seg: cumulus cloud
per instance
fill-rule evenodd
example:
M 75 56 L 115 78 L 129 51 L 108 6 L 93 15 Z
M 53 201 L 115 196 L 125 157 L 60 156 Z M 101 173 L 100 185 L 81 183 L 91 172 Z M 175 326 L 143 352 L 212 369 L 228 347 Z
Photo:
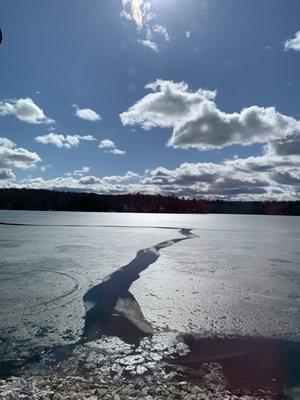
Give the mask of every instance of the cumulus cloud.
M 90 109 L 86 108 L 80 109 L 77 105 L 73 105 L 74 108 L 75 106 L 75 115 L 79 118 L 93 122 L 99 121 L 102 119 L 100 114 Z
M 40 189 L 67 190 L 92 192 L 106 194 L 129 193 L 134 193 L 138 192 L 140 187 L 139 184 L 133 182 L 140 176 L 132 171 L 128 171 L 124 175 L 116 176 L 117 175 L 100 177 L 90 176 L 81 177 L 75 176 L 68 176 L 58 177 L 51 179 L 45 179 L 41 177 L 33 178 L 30 177 L 19 182 L 4 186 L 6 187 L 22 187 Z
M 81 169 L 77 169 L 72 171 L 65 174 L 65 176 L 72 176 L 81 177 L 89 172 L 91 168 L 88 166 L 83 166 Z
M 88 176 L 81 178 L 79 181 L 78 180 L 79 184 L 86 185 L 92 185 L 101 183 L 101 179 L 94 176 Z
M 23 148 L 17 148 L 15 144 L 10 140 L 6 138 L 0 138 L 0 168 L 8 170 L 13 168 L 26 169 L 34 168 L 39 161 L 41 161 L 40 157 L 35 152 L 31 152 Z
M 56 122 L 45 115 L 43 110 L 35 104 L 33 100 L 29 98 L 23 98 L 25 99 L 12 100 L 10 101 L 0 102 L 0 116 L 4 116 L 13 115 L 20 120 L 32 124 L 50 124 Z
M 118 175 L 120 176 L 115 175 L 111 176 L 106 176 L 101 178 L 93 176 L 88 176 L 81 178 L 78 182 L 82 185 L 100 185 L 115 184 L 123 182 L 127 182 L 135 178 L 138 178 L 139 176 L 138 174 L 131 171 L 127 171 L 124 175 Z
M 147 95 L 136 103 L 125 112 L 120 115 L 122 125 L 140 125 L 143 129 L 148 130 L 154 127 L 167 128 L 174 128 L 167 145 L 177 148 L 196 148 L 200 150 L 216 149 L 235 144 L 246 145 L 257 143 L 266 143 L 272 140 L 283 139 L 292 135 L 296 136 L 300 135 L 300 121 L 288 116 L 281 114 L 273 107 L 266 108 L 257 106 L 253 106 L 242 109 L 240 112 L 226 113 L 220 110 L 215 103 L 216 91 L 204 90 L 190 91 L 187 84 L 183 82 L 177 83 L 170 81 L 158 80 L 145 86 L 153 92 Z
M 172 169 L 168 169 L 161 167 L 155 169 L 149 172 L 148 176 L 142 178 L 140 183 L 145 186 L 150 187 L 156 186 L 162 194 L 169 194 L 174 193 L 178 195 L 184 195 L 208 198 L 213 199 L 239 200 L 252 199 L 260 200 L 275 199 L 281 199 L 290 200 L 299 198 L 298 185 L 299 187 L 299 175 L 300 159 L 291 157 L 282 159 L 280 158 L 275 159 L 271 156 L 267 154 L 259 157 L 251 157 L 244 159 L 228 160 L 221 164 L 213 163 L 183 163 L 178 168 Z
M 285 185 L 295 185 L 299 186 L 300 184 L 300 172 L 298 168 L 297 170 L 287 171 L 280 171 L 274 172 L 271 176 L 272 179 L 278 183 Z
M 139 177 L 140 175 L 136 173 L 131 171 L 127 171 L 124 175 L 118 175 L 107 176 L 101 179 L 105 182 L 113 182 L 117 183 L 131 180 Z
M 241 159 L 235 158 L 219 163 L 208 162 L 190 163 L 186 162 L 173 169 L 160 166 L 152 170 L 146 170 L 143 175 L 130 171 L 123 174 L 102 177 L 89 175 L 89 167 L 83 167 L 64 176 L 46 180 L 42 178 L 30 178 L 18 183 L 3 179 L 3 185 L 17 187 L 27 187 L 66 190 L 86 191 L 111 194 L 121 193 L 144 193 L 168 195 L 173 194 L 180 196 L 190 196 L 199 198 L 233 200 L 295 200 L 300 198 L 300 157 L 296 155 L 277 155 L 269 152 L 266 147 L 266 153 L 260 156 Z M 106 143 L 104 147 L 111 149 L 112 144 Z M 10 169 L 7 165 L 0 165 L 1 168 Z
M 236 171 L 240 172 L 253 174 L 254 173 L 261 173 L 273 171 L 277 169 L 288 169 L 300 166 L 300 161 L 299 157 L 291 156 L 287 156 L 283 157 L 270 154 L 272 153 L 268 153 L 262 156 L 253 156 L 243 159 L 237 159 L 231 160 L 226 162 L 227 165 L 231 167 Z
M 1 138 L 0 136 L 0 147 L 5 148 L 5 147 L 8 148 L 13 149 L 11 148 L 15 147 L 14 141 L 13 143 L 10 139 L 6 138 Z
M 285 200 L 295 200 L 300 198 L 300 161 L 299 152 L 293 150 L 289 143 L 294 137 L 288 137 L 288 147 L 281 151 L 274 151 L 273 146 L 266 146 L 262 155 L 243 158 L 234 157 L 221 163 L 184 163 L 174 169 L 169 169 L 161 167 L 151 170 L 146 170 L 140 181 L 141 185 L 161 194 L 173 194 L 214 199 L 237 200 L 266 200 L 270 199 Z M 280 145 L 287 145 L 284 140 Z
M 172 170 L 160 167 L 151 171 L 150 176 L 142 181 L 143 184 L 156 184 L 163 187 L 163 186 L 172 187 L 176 190 L 176 188 L 189 187 L 197 187 L 201 191 L 209 189 L 214 184 L 222 182 L 223 187 L 225 187 L 226 178 L 230 178 L 229 170 L 225 165 L 212 163 L 186 163 L 181 164 L 178 168 Z
M 170 81 L 157 80 L 157 81 L 146 85 L 145 88 L 154 92 L 147 95 L 131 107 L 125 112 L 120 115 L 121 121 L 123 125 L 140 125 L 145 131 L 155 127 L 170 128 L 178 124 L 183 120 L 187 119 L 191 113 L 195 113 L 199 106 L 204 102 L 214 99 L 216 95 L 215 91 L 204 90 L 200 89 L 193 93 L 188 91 L 188 86 L 185 82 L 177 83 Z
M 282 156 L 295 155 L 300 155 L 300 136 L 299 134 L 295 134 L 293 135 L 287 136 L 286 138 L 279 140 L 270 142 L 268 145 L 268 152 L 274 154 Z
M 37 136 L 35 139 L 36 142 L 46 145 L 46 144 L 50 144 L 55 146 L 59 148 L 65 148 L 69 149 L 73 147 L 77 147 L 81 141 L 94 141 L 96 140 L 93 136 L 89 135 L 82 136 L 78 135 L 66 135 L 66 136 L 52 132 L 48 134 L 41 136 Z
M 300 123 L 291 117 L 284 116 L 276 111 L 274 107 L 265 108 L 254 106 L 243 109 L 240 113 L 234 113 L 230 114 L 220 111 L 213 102 L 202 105 L 200 112 L 189 120 L 183 121 L 174 128 L 173 134 L 168 144 L 174 147 L 188 148 L 192 147 L 205 150 L 217 148 L 235 144 L 247 145 L 255 143 L 265 143 L 272 139 L 283 137 L 293 132 L 300 132 Z
M 288 39 L 284 44 L 284 48 L 287 52 L 289 50 L 300 51 L 300 31 L 298 31 L 297 33 L 296 31 L 295 37 L 291 39 Z
M 141 182 L 144 184 L 173 185 L 189 185 L 201 182 L 202 183 L 209 183 L 215 181 L 220 175 L 223 169 L 222 165 L 211 163 L 197 163 L 193 164 L 189 163 L 184 163 L 180 165 L 180 167 L 173 170 L 161 167 L 159 167 L 151 171 L 150 172 L 150 176 L 146 178 Z
M 114 142 L 108 139 L 102 139 L 99 145 L 100 150 L 101 149 L 110 149 L 115 147 L 115 146 Z
M 176 168 L 170 169 L 160 166 L 152 170 L 148 170 L 141 176 L 135 172 L 129 171 L 122 175 L 116 175 L 100 177 L 96 176 L 82 176 L 76 172 L 84 169 L 77 170 L 67 176 L 46 180 L 42 178 L 29 178 L 18 184 L 28 187 L 64 190 L 88 191 L 98 193 L 147 193 L 167 195 L 174 194 L 180 196 L 190 196 L 199 198 L 233 200 L 294 200 L 299 199 L 300 193 L 300 158 L 293 156 L 275 156 L 267 153 L 261 156 L 229 160 L 219 163 L 183 163 Z
M 15 179 L 15 175 L 12 171 L 11 169 L 6 169 L 0 168 L 0 180 L 13 180 Z
M 126 151 L 118 149 L 113 141 L 112 141 L 108 139 L 104 139 L 100 141 L 99 148 L 104 150 L 105 153 L 111 153 L 117 155 L 123 155 L 127 152 Z

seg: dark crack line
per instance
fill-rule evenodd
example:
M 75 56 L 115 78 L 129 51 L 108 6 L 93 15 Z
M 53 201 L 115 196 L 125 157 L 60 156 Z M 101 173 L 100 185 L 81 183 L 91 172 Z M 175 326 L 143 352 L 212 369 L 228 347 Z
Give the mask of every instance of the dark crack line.
M 183 230 L 187 231 L 191 231 L 193 229 L 186 228 L 166 226 L 154 226 L 132 225 L 115 225 L 97 224 L 93 225 L 83 224 L 40 224 L 18 223 L 4 222 L 0 222 L 0 225 L 8 226 L 31 227 L 68 227 L 81 228 L 79 227 L 86 228 L 128 228 L 151 229 L 157 229 L 174 230 L 179 231 Z M 233 232 L 237 230 L 232 229 L 225 229 L 203 228 L 197 228 L 197 231 L 201 230 L 202 231 L 210 231 Z
M 131 284 L 140 277 L 140 273 L 156 262 L 160 255 L 160 250 L 171 246 L 182 241 L 198 237 L 188 229 L 180 229 L 179 233 L 185 237 L 161 242 L 151 247 L 144 249 L 138 251 L 135 258 L 128 264 L 121 267 L 111 274 L 104 278 L 102 282 L 92 288 L 84 295 L 83 299 L 86 311 L 84 332 L 82 336 L 83 340 L 92 340 L 103 335 L 116 336 L 122 338 L 125 342 L 138 343 L 142 337 L 153 334 L 151 325 L 144 317 L 138 303 L 129 291 Z
M 177 230 L 177 231 L 182 229 L 189 230 L 189 229 L 177 227 L 159 226 L 151 226 L 129 225 L 119 225 L 97 224 L 93 225 L 83 224 L 38 224 L 22 223 L 0 222 L 0 225 L 12 226 L 37 227 L 86 227 L 91 228 L 95 227 L 112 228 L 133 228 L 154 229 L 164 229 Z

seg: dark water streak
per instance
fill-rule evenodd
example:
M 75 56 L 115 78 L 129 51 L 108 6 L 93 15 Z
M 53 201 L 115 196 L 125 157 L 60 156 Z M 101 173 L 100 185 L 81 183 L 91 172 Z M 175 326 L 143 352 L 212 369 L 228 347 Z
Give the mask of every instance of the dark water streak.
M 166 360 L 168 363 L 183 366 L 187 369 L 186 373 L 191 381 L 199 382 L 198 369 L 203 363 L 212 362 L 220 362 L 223 374 L 227 378 L 226 387 L 234 393 L 241 394 L 249 393 L 259 397 L 264 393 L 269 392 L 272 399 L 280 400 L 289 399 L 286 396 L 286 389 L 300 385 L 300 343 L 295 341 L 290 341 L 273 338 L 255 337 L 206 337 L 196 334 L 182 334 L 178 336 L 178 340 L 188 345 L 190 351 L 187 355 L 170 360 Z
M 160 255 L 159 251 L 163 249 L 185 240 L 197 237 L 197 235 L 191 233 L 191 229 L 169 227 L 145 226 L 127 226 L 105 225 L 49 225 L 12 223 L 0 222 L 0 225 L 27 227 L 55 227 L 100 227 L 166 229 L 177 230 L 185 237 L 170 240 L 159 243 L 151 247 L 144 249 L 138 251 L 135 258 L 128 264 L 117 269 L 115 272 L 104 278 L 102 282 L 91 289 L 83 296 L 83 300 L 86 310 L 84 331 L 79 341 L 73 344 L 49 349 L 40 348 L 33 352 L 31 356 L 25 360 L 7 361 L 0 361 L 0 377 L 9 377 L 12 373 L 16 373 L 33 362 L 37 362 L 47 353 L 52 354 L 56 362 L 69 357 L 76 346 L 105 335 L 118 337 L 128 343 L 138 344 L 143 337 L 152 335 L 153 330 L 149 322 L 145 320 L 139 305 L 132 294 L 129 291 L 130 285 L 139 278 L 141 272 L 157 261 Z
M 95 339 L 102 335 L 116 336 L 128 343 L 138 344 L 143 337 L 153 333 L 150 323 L 146 321 L 135 298 L 129 291 L 130 285 L 140 277 L 140 273 L 156 262 L 160 255 L 160 250 L 171 246 L 182 241 L 198 237 L 189 229 L 180 229 L 180 233 L 185 237 L 170 240 L 159 243 L 150 248 L 144 249 L 138 251 L 135 258 L 129 263 L 108 276 L 98 285 L 89 290 L 83 297 L 86 310 L 85 323 L 83 338 L 88 340 Z

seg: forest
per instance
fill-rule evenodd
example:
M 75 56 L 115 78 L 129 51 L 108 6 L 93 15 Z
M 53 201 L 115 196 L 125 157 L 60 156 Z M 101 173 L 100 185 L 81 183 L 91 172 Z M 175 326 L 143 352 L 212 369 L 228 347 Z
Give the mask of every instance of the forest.
M 190 198 L 181 198 L 174 196 L 150 195 L 142 194 L 106 195 L 81 192 L 57 191 L 34 189 L 0 189 L 0 209 L 17 210 L 66 211 L 107 212 L 126 212 L 149 213 L 194 213 L 198 214 L 209 213 L 240 214 L 292 215 L 300 215 L 300 201 L 233 201 L 200 199 Z

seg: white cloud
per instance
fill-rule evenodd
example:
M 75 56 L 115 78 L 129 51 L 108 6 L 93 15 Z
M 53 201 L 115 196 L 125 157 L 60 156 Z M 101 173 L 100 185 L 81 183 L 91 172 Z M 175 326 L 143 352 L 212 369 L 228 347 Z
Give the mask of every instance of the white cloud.
M 157 24 L 156 23 L 153 27 L 153 32 L 160 34 L 166 42 L 168 42 L 170 41 L 170 37 L 168 32 L 166 28 L 164 26 Z
M 94 141 L 96 140 L 93 136 L 89 135 L 82 136 L 78 135 L 66 135 L 66 136 L 52 132 L 48 134 L 41 136 L 37 136 L 35 139 L 36 142 L 46 145 L 47 144 L 51 144 L 59 148 L 65 148 L 69 149 L 73 147 L 77 147 L 81 141 Z
M 135 172 L 129 171 L 122 175 L 116 175 L 100 177 L 94 176 L 85 176 L 90 171 L 88 167 L 83 167 L 64 176 L 46 180 L 40 177 L 36 178 L 29 178 L 20 182 L 12 182 L 13 176 L 7 171 L 3 173 L 2 186 L 9 187 L 26 187 L 50 189 L 85 191 L 110 194 L 137 193 L 147 193 L 167 195 L 174 194 L 180 196 L 188 196 L 212 199 L 239 200 L 295 200 L 300 198 L 300 155 L 280 155 L 269 152 L 270 148 L 266 147 L 266 153 L 260 156 L 241 159 L 234 157 L 221 163 L 190 163 L 186 162 L 173 169 L 170 169 L 160 166 L 152 170 L 146 170 L 145 174 L 141 176 Z M 0 165 L 1 169 L 10 169 L 11 165 Z M 106 144 L 108 150 L 114 149 L 111 144 Z
M 107 194 L 128 193 L 135 193 L 139 191 L 140 185 L 132 182 L 140 176 L 132 171 L 128 171 L 124 175 L 116 176 L 117 175 L 100 177 L 91 176 L 79 177 L 70 176 L 58 177 L 47 180 L 41 177 L 33 178 L 30 177 L 19 182 L 10 185 L 6 184 L 6 187 L 22 187 L 40 189 L 84 191 Z
M 81 176 L 75 172 L 84 170 L 75 170 L 72 175 L 45 180 L 41 178 L 29 178 L 19 183 L 12 183 L 12 187 L 27 187 L 65 190 L 88 191 L 98 193 L 116 194 L 131 193 L 147 193 L 167 195 L 174 194 L 180 196 L 188 196 L 212 199 L 239 200 L 295 200 L 300 198 L 300 158 L 296 156 L 277 156 L 267 153 L 259 157 L 250 157 L 243 159 L 232 159 L 219 164 L 215 163 L 184 163 L 174 169 L 169 169 L 161 166 L 150 171 L 146 171 L 144 177 L 134 172 L 129 171 L 122 175 L 116 175 L 100 177 L 94 176 Z
M 115 147 L 115 143 L 112 141 L 108 139 L 104 139 L 103 141 L 102 139 L 99 145 L 99 148 L 102 149 L 110 149 Z
M 120 114 L 121 121 L 123 125 L 140 125 L 145 131 L 155 127 L 169 128 L 173 127 L 189 116 L 190 114 L 195 112 L 202 103 L 215 98 L 216 92 L 201 89 L 193 93 L 188 92 L 188 87 L 184 82 L 176 83 L 169 81 L 158 80 L 145 86 L 145 88 L 154 92 L 147 95 L 135 104 L 126 112 Z
M 0 147 L 5 148 L 3 147 L 8 148 L 10 148 L 11 149 L 15 147 L 14 141 L 13 143 L 10 139 L 6 138 L 1 138 L 0 136 Z
M 121 150 L 116 148 L 117 149 L 112 149 L 112 150 L 108 152 L 111 152 L 113 154 L 118 155 L 122 155 L 126 154 L 126 151 L 125 150 Z
M 298 31 L 297 33 L 296 31 L 295 37 L 286 41 L 284 44 L 284 48 L 286 51 L 289 50 L 300 51 L 300 31 Z
M 268 143 L 268 152 L 274 154 L 280 155 L 281 156 L 296 155 L 300 155 L 300 136 L 299 134 L 295 134 L 293 135 L 287 136 L 286 138 L 275 141 Z
M 108 182 L 113 183 L 113 182 L 117 183 L 127 181 L 140 177 L 140 175 L 136 173 L 131 171 L 127 171 L 124 175 L 120 175 L 116 176 L 117 175 L 107 176 L 103 178 L 102 179 L 103 182 Z
M 98 184 L 102 182 L 101 179 L 94 176 L 88 176 L 81 178 L 78 182 L 80 183 L 78 184 L 87 185 L 93 185 Z
M 0 138 L 0 169 L 10 169 L 14 168 L 23 169 L 27 169 L 34 168 L 39 161 L 41 161 L 40 157 L 35 152 L 31 152 L 23 148 L 17 148 L 15 144 L 10 140 L 6 138 Z
M 208 149 L 221 148 L 225 146 L 236 144 L 247 145 L 255 143 L 265 143 L 272 139 L 278 139 L 286 136 L 293 132 L 300 132 L 300 123 L 291 117 L 285 116 L 277 112 L 274 107 L 265 108 L 254 106 L 243 109 L 240 113 L 234 113 L 230 114 L 222 112 L 216 107 L 214 103 L 207 103 L 200 108 L 202 108 L 197 115 L 190 119 L 183 121 L 174 128 L 173 134 L 168 144 L 174 147 L 189 148 Z
M 269 153 L 267 153 L 262 156 L 251 156 L 247 158 L 243 159 L 235 159 L 226 161 L 226 165 L 231 168 L 232 168 L 237 172 L 250 174 L 263 173 L 269 173 L 276 170 L 290 170 L 297 167 L 300 167 L 300 158 L 297 156 L 287 156 L 283 157 L 274 155 Z
M 104 139 L 100 141 L 99 148 L 104 150 L 105 153 L 111 153 L 117 155 L 123 155 L 127 152 L 126 151 L 118 149 L 113 141 L 112 141 L 108 139 Z
M 183 163 L 178 168 L 170 169 L 159 167 L 149 172 L 149 174 L 141 180 L 141 184 L 150 188 L 156 186 L 162 194 L 169 194 L 186 195 L 213 199 L 214 198 L 237 200 L 256 199 L 256 200 L 279 199 L 291 200 L 299 198 L 299 176 L 300 158 L 290 157 L 274 157 L 266 153 L 264 156 L 230 160 L 220 164 L 212 163 Z
M 34 103 L 32 99 L 28 98 L 23 99 L 0 102 L 0 116 L 13 115 L 20 120 L 32 124 L 50 124 L 55 122 L 55 121 L 45 116 L 43 110 Z
M 65 176 L 69 176 L 80 177 L 85 176 L 83 175 L 89 172 L 91 168 L 88 166 L 84 166 L 80 169 L 77 169 L 72 171 L 65 174 Z
M 39 189 L 60 190 L 78 190 L 80 187 L 78 180 L 72 177 L 59 177 L 51 179 L 45 179 L 41 177 L 33 178 L 30 177 L 21 181 L 17 184 L 12 185 L 12 187 Z
M 156 15 L 152 12 L 152 8 L 151 3 L 147 0 L 122 0 L 123 10 L 121 13 L 121 16 L 128 20 L 134 21 L 137 27 L 139 36 L 138 42 L 144 46 L 158 53 L 159 49 L 157 42 L 160 37 L 166 42 L 170 42 L 170 36 L 168 31 L 166 27 L 156 22 Z
M 42 171 L 40 172 L 44 172 L 48 169 L 52 167 L 52 165 L 50 164 L 45 165 L 41 166 L 40 170 Z
M 187 84 L 159 80 L 146 86 L 154 92 L 147 95 L 119 116 L 124 125 L 139 125 L 146 130 L 156 127 L 167 128 L 173 128 L 173 133 L 169 140 L 168 145 L 177 148 L 196 148 L 200 150 L 216 149 L 235 144 L 246 145 L 254 143 L 266 143 L 272 140 L 278 140 L 293 135 L 299 136 L 300 132 L 300 121 L 288 116 L 281 114 L 273 107 L 264 108 L 257 106 L 248 107 L 234 113 L 226 113 L 220 110 L 214 101 L 217 92 L 200 89 L 194 92 L 189 91 Z
M 295 170 L 287 171 L 279 171 L 275 172 L 271 175 L 272 179 L 278 183 L 285 185 L 295 185 L 300 186 L 300 170 L 298 169 L 293 169 Z
M 0 168 L 0 180 L 15 180 L 15 174 L 11 171 L 13 170 L 9 169 Z
M 102 119 L 100 114 L 90 109 L 86 108 L 80 109 L 77 105 L 73 105 L 75 108 L 75 115 L 79 118 L 93 122 L 99 121 Z
M 154 42 L 150 40 L 138 40 L 143 46 L 147 47 L 156 52 L 158 52 L 158 45 Z
M 93 176 L 87 176 L 82 178 L 77 182 L 82 185 L 102 185 L 115 184 L 123 182 L 127 182 L 131 180 L 139 177 L 139 175 L 129 170 L 126 174 L 118 176 L 115 175 L 111 176 L 106 176 L 102 178 L 100 178 Z
M 144 6 L 144 0 L 122 0 L 122 2 L 124 9 L 122 15 L 128 19 L 132 19 L 136 24 L 138 28 L 142 28 L 146 15 L 146 10 Z
M 224 168 L 221 164 L 207 163 L 198 163 L 194 164 L 188 163 L 184 163 L 179 166 L 181 167 L 171 170 L 163 167 L 159 167 L 155 169 L 150 171 L 150 176 L 145 178 L 142 182 L 145 184 L 157 184 L 162 186 L 167 185 L 189 185 L 197 183 L 207 183 L 215 181 L 221 174 Z

